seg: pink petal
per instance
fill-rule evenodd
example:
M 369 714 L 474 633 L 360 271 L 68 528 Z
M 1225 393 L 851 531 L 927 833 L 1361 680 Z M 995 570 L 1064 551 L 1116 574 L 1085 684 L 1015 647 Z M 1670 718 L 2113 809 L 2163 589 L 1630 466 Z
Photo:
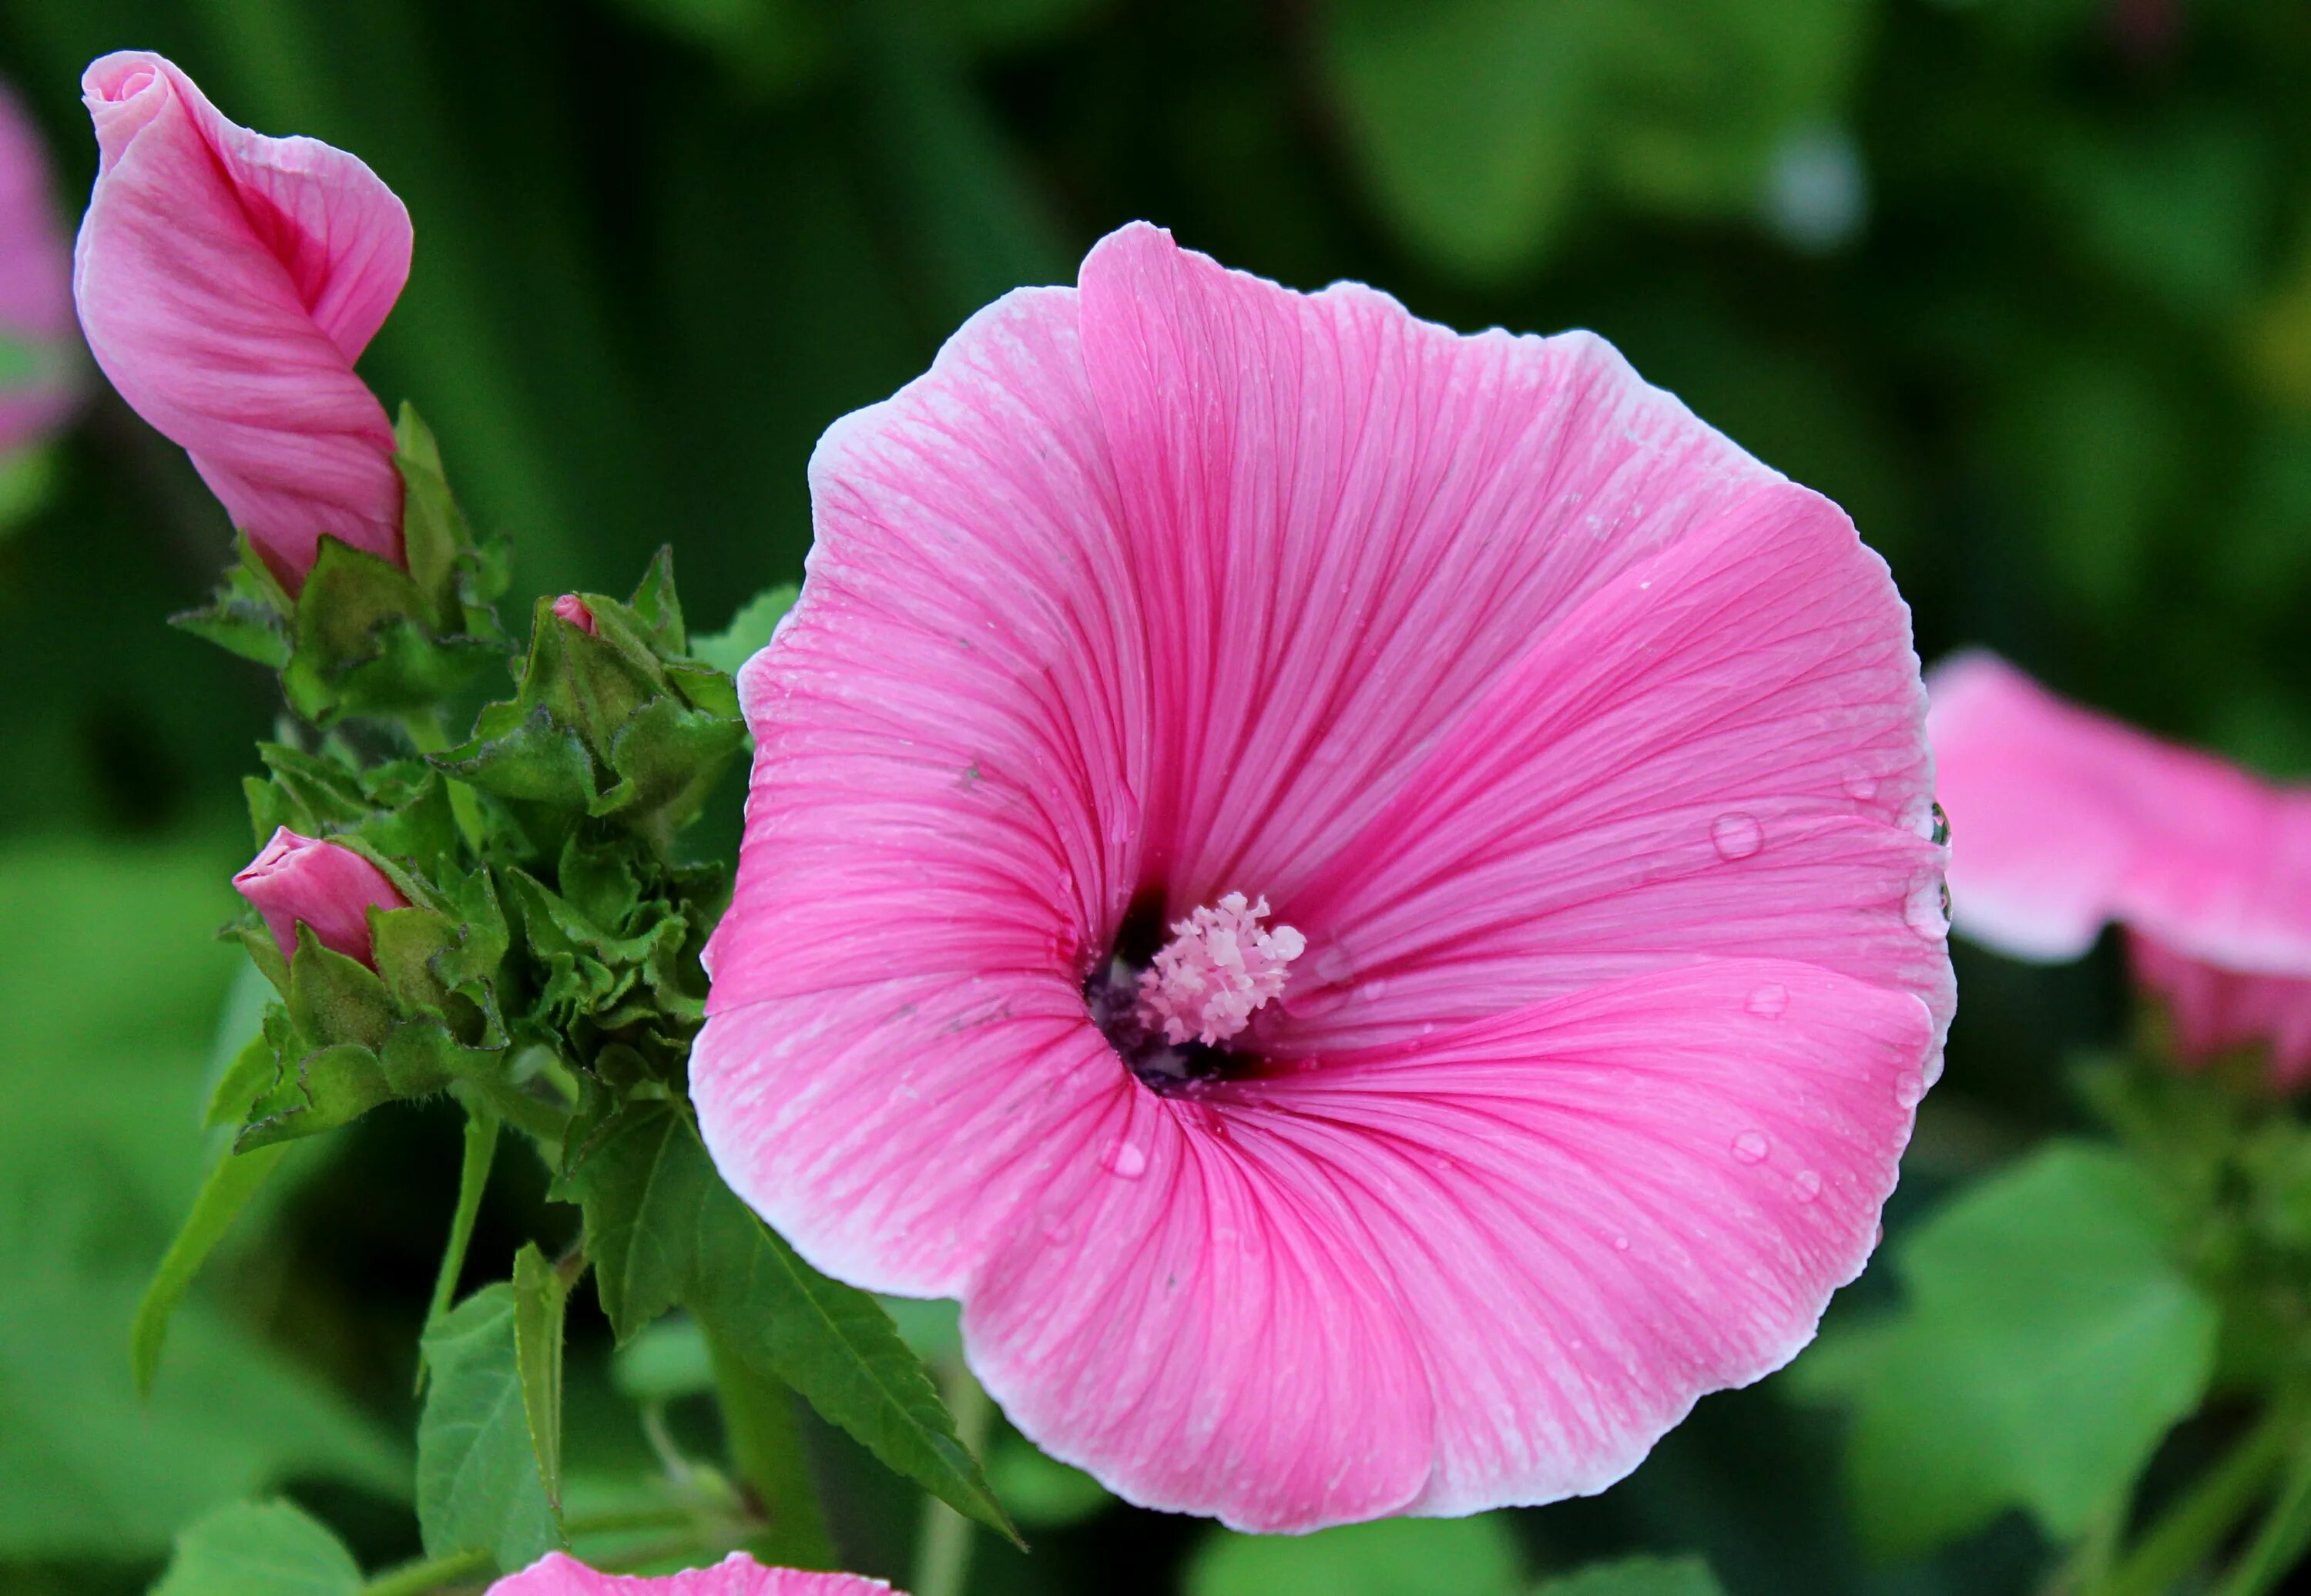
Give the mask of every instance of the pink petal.
M 1269 894 L 1285 920 L 1298 879 L 1363 824 L 1487 684 L 1611 575 L 1781 481 L 1641 379 L 1595 336 L 1465 336 L 1413 318 L 1391 298 L 1352 283 L 1305 296 L 1222 267 L 1141 223 L 1103 240 L 1082 267 L 1085 356 L 1121 494 L 1124 536 L 1153 640 L 1150 714 L 1157 734 L 1145 822 L 1150 862 L 1166 867 L 1172 918 L 1234 888 Z
M 2311 976 L 2311 793 L 2278 790 L 2216 759 L 2166 743 L 2055 698 L 1996 658 L 1975 652 L 1945 662 L 1932 675 L 1930 729 L 1952 829 L 1951 892 L 1958 929 L 1992 946 L 2023 956 L 2062 960 L 2084 954 L 2106 920 L 2121 920 L 2177 955 L 2234 970 Z
M 69 247 L 50 193 L 48 162 L 36 130 L 4 86 L 0 88 L 0 339 L 30 345 L 45 366 L 26 386 L 0 391 L 0 456 L 34 440 L 57 425 L 78 397 L 70 348 L 75 341 L 70 286 Z
M 819 1267 L 877 1288 L 937 1295 L 958 1289 L 1005 1210 L 974 1193 L 1007 1189 L 1049 1117 L 1087 1112 L 1138 1089 L 1087 1016 L 1080 989 L 1091 931 L 1120 920 L 1138 870 L 1136 789 L 1144 778 L 1144 640 L 1112 528 L 1112 484 L 1089 422 L 1069 291 L 1012 293 L 959 330 L 925 379 L 830 430 L 810 466 L 818 535 L 803 597 L 740 681 L 758 746 L 737 893 L 708 951 L 714 989 L 691 1070 L 702 1125 L 726 1179 Z
M 187 449 L 204 477 L 286 583 L 300 586 L 323 534 L 399 562 L 401 484 L 391 462 L 395 439 L 382 406 L 351 369 L 397 297 L 410 264 L 410 222 L 399 201 L 358 159 L 308 138 L 267 139 L 228 122 L 174 65 L 146 52 L 121 52 L 93 62 L 83 80 L 101 152 L 100 174 L 76 247 L 74 286 L 90 348 L 123 397 L 152 424 Z
M 1917 999 L 1787 961 L 1727 961 L 1611 983 L 1399 1048 L 1341 1056 L 1304 1074 L 1220 1089 L 1201 1103 L 1151 1099 L 1129 1119 L 1054 1132 L 1050 1186 L 967 1296 L 964 1329 L 974 1368 L 1025 1431 L 1144 1504 L 1217 1514 L 1244 1530 L 1297 1530 L 1396 1511 L 1448 1514 L 1600 1490 L 1627 1472 L 1703 1391 L 1754 1381 L 1804 1346 L 1831 1291 L 1861 1270 L 1906 1135 L 1936 1022 Z
M 1413 778 L 1278 911 L 1309 936 L 1308 974 L 1259 1033 L 1270 1051 L 1289 1054 L 1375 1043 L 1640 971 L 1716 956 L 1791 957 L 1920 996 L 1945 1025 L 1955 1003 L 1940 905 L 1944 850 L 1929 842 L 1931 773 L 1921 734 L 1923 706 L 1904 609 L 1881 563 L 1860 546 L 1844 515 L 1816 494 L 1780 482 L 1764 485 L 1700 533 L 1647 554 L 1587 594 L 1436 743 Z
M 2129 937 L 2130 959 L 2136 981 L 2168 1004 L 2176 1050 L 2188 1061 L 2202 1061 L 2242 1048 L 2269 1046 L 2273 1082 L 2288 1089 L 2311 1080 L 2311 977 L 2267 975 L 2235 972 L 2188 957 L 2139 934 Z
M 763 1567 L 744 1553 L 733 1552 L 724 1561 L 711 1567 L 652 1577 L 599 1574 L 564 1554 L 554 1551 L 522 1572 L 501 1579 L 489 1588 L 489 1596 L 898 1596 L 886 1583 L 851 1574 Z

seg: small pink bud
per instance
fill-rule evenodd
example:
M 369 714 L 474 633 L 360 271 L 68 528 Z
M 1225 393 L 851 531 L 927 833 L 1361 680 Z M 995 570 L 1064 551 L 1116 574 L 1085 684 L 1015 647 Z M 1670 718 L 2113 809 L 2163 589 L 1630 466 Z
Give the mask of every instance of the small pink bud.
M 179 69 L 156 54 L 129 51 L 98 58 L 82 78 L 100 149 L 100 170 L 75 248 L 73 286 L 83 327 L 98 364 L 133 409 L 181 447 L 284 587 L 301 589 L 326 534 L 398 564 L 404 562 L 401 483 L 393 463 L 395 435 L 383 408 L 353 366 L 393 306 L 408 275 L 412 234 L 406 208 L 360 160 L 312 139 L 264 137 L 227 120 Z
M 310 926 L 321 946 L 375 968 L 367 911 L 372 906 L 388 909 L 407 908 L 408 903 L 377 866 L 353 850 L 340 843 L 306 837 L 282 826 L 252 862 L 233 877 L 233 885 L 260 913 L 285 958 L 294 959 L 299 923 Z
M 597 625 L 592 611 L 583 599 L 574 594 L 564 594 L 554 600 L 551 606 L 553 615 L 589 635 L 598 635 Z

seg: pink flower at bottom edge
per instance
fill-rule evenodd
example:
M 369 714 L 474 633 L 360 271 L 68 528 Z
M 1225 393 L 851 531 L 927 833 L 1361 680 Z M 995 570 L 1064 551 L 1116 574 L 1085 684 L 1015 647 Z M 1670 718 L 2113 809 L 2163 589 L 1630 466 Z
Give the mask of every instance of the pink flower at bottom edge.
M 1944 662 L 1931 675 L 1929 729 L 1952 829 L 1951 886 L 1958 929 L 1993 948 L 2031 959 L 2080 957 L 2107 922 L 2125 925 L 2135 978 L 2171 1006 L 2176 1047 L 2188 1060 L 2266 1041 L 2282 1086 L 2311 1075 L 2311 791 L 2277 788 L 2210 755 L 2179 747 L 2055 697 L 2001 660 L 1976 651 Z
M 601 1574 L 562 1553 L 553 1552 L 522 1572 L 501 1578 L 489 1588 L 489 1596 L 903 1596 L 884 1582 L 848 1574 L 808 1572 L 763 1566 L 743 1553 L 735 1552 L 717 1565 L 660 1576 L 645 1577 Z
M 100 170 L 75 246 L 73 289 L 90 350 L 122 397 L 151 424 L 181 447 L 272 570 L 292 593 L 301 589 L 325 534 L 396 563 L 403 562 L 402 494 L 392 423 L 353 366 L 392 309 L 411 266 L 412 227 L 399 199 L 357 158 L 309 137 L 268 138 L 228 121 L 175 65 L 151 52 L 122 51 L 95 60 L 82 78 L 100 149 Z
M 1071 288 L 1013 292 L 958 331 L 927 377 L 830 429 L 811 462 L 816 539 L 801 601 L 740 680 L 758 746 L 735 901 L 711 946 L 713 987 L 692 1072 L 702 1129 L 724 1176 L 820 1269 L 875 1290 L 961 1297 L 971 1366 L 1025 1435 L 1135 1502 L 1289 1531 L 1398 1513 L 1454 1514 L 1603 1489 L 1706 1392 L 1760 1378 L 1804 1346 L 1830 1293 L 1862 1269 L 1953 1004 L 1917 666 L 1894 586 L 1836 507 L 1755 462 L 1588 336 L 1461 337 L 1354 283 L 1304 296 L 1222 268 L 1143 224 L 1101 241 Z

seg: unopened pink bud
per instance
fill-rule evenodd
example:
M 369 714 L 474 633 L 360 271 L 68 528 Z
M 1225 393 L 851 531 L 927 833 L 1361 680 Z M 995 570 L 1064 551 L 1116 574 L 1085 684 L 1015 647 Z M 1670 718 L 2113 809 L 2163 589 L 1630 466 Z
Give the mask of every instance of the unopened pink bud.
M 298 924 L 310 925 L 321 946 L 376 968 L 366 911 L 371 907 L 399 909 L 409 903 L 378 867 L 355 850 L 340 843 L 307 837 L 282 826 L 251 863 L 233 877 L 233 885 L 259 911 L 285 958 L 295 957 Z
M 589 606 L 576 594 L 564 594 L 554 600 L 551 606 L 553 614 L 563 621 L 590 635 L 598 635 L 597 621 Z
M 362 161 L 310 138 L 267 138 L 228 121 L 176 65 L 150 52 L 118 52 L 92 63 L 82 82 L 100 148 L 99 173 L 76 244 L 73 287 L 90 350 L 124 399 L 153 427 L 180 445 L 274 572 L 292 592 L 302 588 L 325 534 L 398 564 L 404 561 L 401 482 L 393 463 L 395 435 L 383 408 L 353 368 L 400 294 L 411 261 L 412 227 L 403 205 Z

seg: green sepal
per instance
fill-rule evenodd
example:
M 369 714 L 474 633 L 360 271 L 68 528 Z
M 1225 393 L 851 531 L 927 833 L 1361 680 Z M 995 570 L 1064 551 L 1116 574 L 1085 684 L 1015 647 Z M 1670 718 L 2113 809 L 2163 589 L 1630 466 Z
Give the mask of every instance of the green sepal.
M 277 743 L 258 744 L 258 754 L 270 773 L 270 781 L 246 778 L 254 839 L 261 845 L 281 824 L 304 834 L 354 844 L 376 859 L 431 878 L 459 877 L 462 839 L 445 779 L 424 761 L 404 758 L 362 767 L 332 739 L 316 753 Z
M 628 603 L 600 595 L 581 595 L 596 623 L 592 632 L 554 615 L 549 598 L 536 606 L 530 647 L 514 698 L 484 708 L 468 741 L 435 757 L 438 767 L 510 807 L 535 851 L 549 852 L 585 819 L 608 820 L 643 835 L 662 850 L 676 830 L 694 815 L 746 736 L 729 677 L 685 653 L 686 636 L 667 552 L 661 550 Z
M 483 621 L 493 634 L 499 631 L 492 605 L 505 590 L 510 571 L 502 540 L 476 538 L 449 490 L 436 438 L 414 408 L 405 401 L 397 418 L 396 466 L 405 483 L 404 528 L 405 554 L 412 582 L 431 606 L 431 618 L 438 631 L 478 631 Z
M 506 656 L 508 641 L 486 606 L 461 611 L 455 630 L 438 630 L 432 605 L 409 573 L 377 555 L 325 536 L 297 601 L 292 632 L 293 649 L 282 672 L 284 693 L 301 717 L 324 726 L 346 714 L 397 717 L 422 711 L 457 693 Z
M 295 604 L 257 552 L 245 533 L 236 535 L 237 557 L 206 606 L 170 615 L 169 624 L 276 671 L 286 667 L 292 655 Z

